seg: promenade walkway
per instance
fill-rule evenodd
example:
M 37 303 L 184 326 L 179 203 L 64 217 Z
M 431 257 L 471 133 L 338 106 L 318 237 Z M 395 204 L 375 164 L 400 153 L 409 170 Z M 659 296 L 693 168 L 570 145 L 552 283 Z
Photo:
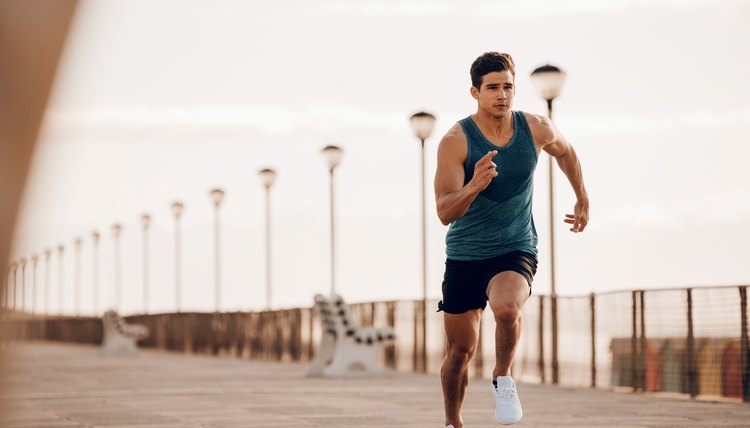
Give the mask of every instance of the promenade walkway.
M 122 428 L 263 427 L 442 427 L 442 399 L 438 376 L 398 373 L 383 379 L 311 379 L 304 377 L 304 365 L 249 361 L 231 358 L 178 354 L 145 350 L 138 358 L 101 358 L 97 347 L 43 342 L 13 344 L 1 352 L 11 358 L 3 376 L 11 388 L 2 394 L 6 419 L 2 426 L 8 428 L 32 427 L 49 428 L 97 427 Z M 518 387 L 526 416 L 518 426 L 531 427 L 750 427 L 750 404 L 696 402 L 680 398 L 523 384 Z M 486 381 L 472 380 L 466 399 L 464 419 L 468 428 L 498 427 L 493 415 L 493 403 Z

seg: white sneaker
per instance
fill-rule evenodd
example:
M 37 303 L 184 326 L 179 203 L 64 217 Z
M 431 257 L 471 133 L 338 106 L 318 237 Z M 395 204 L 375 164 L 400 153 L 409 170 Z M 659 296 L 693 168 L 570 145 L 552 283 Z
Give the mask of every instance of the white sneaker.
M 501 424 L 508 425 L 516 423 L 520 421 L 522 417 L 522 409 L 514 381 L 512 377 L 508 376 L 498 376 L 496 380 L 497 388 L 492 382 L 490 385 L 494 395 L 496 404 L 495 413 L 497 421 Z

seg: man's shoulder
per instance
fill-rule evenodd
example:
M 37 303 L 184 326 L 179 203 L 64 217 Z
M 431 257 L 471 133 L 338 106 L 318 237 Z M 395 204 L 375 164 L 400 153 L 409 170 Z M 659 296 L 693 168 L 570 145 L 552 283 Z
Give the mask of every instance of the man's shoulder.
M 518 111 L 523 114 L 526 120 L 530 127 L 532 126 L 537 127 L 550 127 L 551 123 L 548 117 L 541 115 L 536 114 L 523 111 Z
M 456 122 L 446 133 L 443 137 L 440 144 L 443 145 L 465 145 L 467 140 L 466 136 L 460 123 L 461 122 Z
M 457 122 L 448 130 L 439 143 L 438 152 L 438 158 L 452 159 L 454 158 L 461 162 L 465 161 L 465 160 L 468 155 L 468 143 L 467 138 L 460 123 Z
M 555 130 L 551 121 L 547 116 L 530 113 L 521 111 L 527 122 L 530 131 L 534 140 L 538 144 L 544 145 L 548 142 L 554 139 L 555 134 Z

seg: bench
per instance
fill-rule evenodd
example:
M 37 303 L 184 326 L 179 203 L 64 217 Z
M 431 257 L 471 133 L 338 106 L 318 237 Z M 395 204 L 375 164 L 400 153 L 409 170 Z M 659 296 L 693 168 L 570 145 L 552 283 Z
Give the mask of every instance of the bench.
M 391 327 L 379 328 L 368 326 L 359 326 L 354 322 L 348 307 L 339 295 L 334 295 L 330 300 L 319 294 L 315 296 L 315 312 L 320 320 L 322 333 L 321 340 L 318 350 L 308 369 L 308 376 L 315 377 L 339 377 L 348 374 L 359 374 L 381 376 L 387 372 L 380 358 L 381 350 L 395 341 L 395 333 Z
M 135 355 L 138 353 L 137 342 L 149 336 L 149 331 L 146 326 L 138 324 L 129 324 L 113 310 L 110 310 L 105 312 L 102 318 L 103 332 L 102 353 L 107 356 L 120 355 Z

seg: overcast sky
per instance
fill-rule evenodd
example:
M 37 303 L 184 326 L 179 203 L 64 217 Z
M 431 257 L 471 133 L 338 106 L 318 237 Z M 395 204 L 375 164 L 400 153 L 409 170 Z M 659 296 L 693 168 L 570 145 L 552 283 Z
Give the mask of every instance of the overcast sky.
M 750 144 L 750 85 L 747 78 L 750 4 L 738 1 L 544 1 L 228 1 L 124 0 L 100 2 L 82 0 L 68 41 L 35 156 L 14 246 L 16 259 L 65 243 L 63 279 L 65 311 L 73 310 L 75 275 L 73 239 L 83 237 L 81 284 L 84 313 L 91 310 L 92 258 L 91 231 L 101 232 L 101 308 L 111 305 L 114 277 L 111 223 L 122 223 L 123 310 L 142 311 L 142 212 L 151 214 L 151 311 L 174 309 L 174 223 L 169 206 L 175 200 L 183 201 L 183 280 L 185 309 L 213 310 L 213 211 L 207 191 L 218 185 L 227 191 L 222 208 L 222 308 L 259 309 L 265 305 L 264 198 L 257 171 L 267 165 L 279 171 L 272 193 L 274 306 L 310 305 L 314 293 L 329 290 L 328 174 L 319 149 L 332 142 L 344 148 L 344 157 L 336 173 L 337 223 L 337 287 L 348 301 L 418 298 L 421 294 L 419 183 L 419 144 L 408 126 L 409 115 L 424 108 L 438 116 L 435 132 L 427 143 L 429 297 L 439 297 L 444 263 L 445 230 L 436 217 L 431 187 L 439 138 L 458 120 L 476 111 L 469 93 L 469 66 L 476 57 L 489 50 L 510 52 L 516 61 L 517 91 L 514 108 L 544 115 L 546 107 L 533 90 L 528 73 L 549 61 L 568 73 L 561 96 L 555 101 L 555 121 L 579 154 L 591 202 L 591 223 L 583 234 L 568 233 L 562 219 L 576 201 L 562 172 L 556 174 L 558 293 L 576 294 L 617 289 L 750 283 Z M 545 154 L 537 170 L 534 210 L 540 241 L 540 266 L 534 285 L 537 292 L 549 292 L 548 193 Z M 57 256 L 50 262 L 51 310 L 57 310 Z M 45 263 L 37 269 L 41 287 Z

